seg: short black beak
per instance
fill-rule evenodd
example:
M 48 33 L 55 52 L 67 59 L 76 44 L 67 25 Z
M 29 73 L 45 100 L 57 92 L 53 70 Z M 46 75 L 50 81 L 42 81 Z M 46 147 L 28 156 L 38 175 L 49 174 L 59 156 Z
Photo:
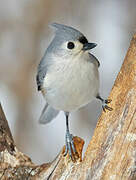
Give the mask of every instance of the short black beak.
M 83 49 L 81 50 L 85 50 L 84 51 L 92 49 L 96 47 L 98 45 L 95 43 L 86 43 L 83 45 Z

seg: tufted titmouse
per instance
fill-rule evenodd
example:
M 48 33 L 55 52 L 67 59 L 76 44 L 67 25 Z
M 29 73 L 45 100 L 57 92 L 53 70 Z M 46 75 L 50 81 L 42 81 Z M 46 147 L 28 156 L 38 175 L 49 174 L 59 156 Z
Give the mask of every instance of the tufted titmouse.
M 95 97 L 101 100 L 103 109 L 104 110 L 106 109 L 111 110 L 113 109 L 106 105 L 112 100 L 104 100 L 99 94 L 99 77 L 98 68 L 100 64 L 96 57 L 89 52 L 90 49 L 96 47 L 96 43 L 89 43 L 85 36 L 77 30 L 71 27 L 60 24 L 54 23 L 50 26 L 55 29 L 55 36 L 46 51 L 38 67 L 37 82 L 38 90 L 41 91 L 47 103 L 44 108 L 40 117 L 39 122 L 45 124 L 49 122 L 58 115 L 61 110 L 65 112 L 66 120 L 66 141 L 65 156 L 69 151 L 69 154 L 72 158 L 72 152 L 76 154 L 76 150 L 74 146 L 72 133 L 71 135 L 69 131 L 68 121 L 69 113 L 78 109 L 86 105 Z

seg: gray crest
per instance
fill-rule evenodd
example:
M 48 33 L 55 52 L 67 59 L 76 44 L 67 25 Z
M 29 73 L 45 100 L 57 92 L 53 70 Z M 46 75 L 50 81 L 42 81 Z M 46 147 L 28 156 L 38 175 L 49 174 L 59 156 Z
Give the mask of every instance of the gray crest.
M 61 24 L 56 23 L 52 23 L 51 25 L 50 23 L 50 27 L 54 28 L 55 30 L 56 36 L 62 36 L 60 37 L 64 39 L 62 40 L 75 40 L 79 39 L 79 38 L 84 36 L 81 32 L 69 26 L 68 26 Z

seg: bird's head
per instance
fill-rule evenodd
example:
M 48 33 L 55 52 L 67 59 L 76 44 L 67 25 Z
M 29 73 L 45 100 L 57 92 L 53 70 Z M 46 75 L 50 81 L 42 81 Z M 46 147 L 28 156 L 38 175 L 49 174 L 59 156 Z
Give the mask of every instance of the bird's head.
M 98 45 L 95 43 L 89 43 L 86 37 L 79 31 L 73 28 L 62 24 L 54 23 L 49 26 L 53 27 L 55 30 L 55 36 L 52 42 L 49 47 L 49 50 L 52 51 L 58 55 L 63 56 L 75 56 L 80 53 L 84 53 L 90 50 L 91 49 L 95 48 Z

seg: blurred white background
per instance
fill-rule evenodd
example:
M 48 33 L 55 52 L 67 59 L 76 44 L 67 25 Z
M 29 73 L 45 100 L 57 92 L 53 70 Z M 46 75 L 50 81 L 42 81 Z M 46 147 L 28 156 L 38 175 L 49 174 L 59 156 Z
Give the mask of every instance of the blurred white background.
M 53 160 L 59 152 L 64 144 L 65 130 L 65 118 L 63 112 L 48 125 L 42 125 L 38 124 L 38 119 L 45 103 L 43 97 L 37 90 L 35 77 L 38 64 L 53 35 L 52 30 L 48 27 L 48 23 L 55 22 L 61 23 L 75 27 L 85 34 L 89 41 L 98 43 L 98 46 L 92 52 L 99 60 L 101 65 L 99 69 L 100 70 L 101 88 L 100 90 L 102 97 L 107 98 L 116 77 L 118 73 L 129 46 L 130 41 L 135 31 L 136 25 L 136 0 L 105 0 L 101 1 L 97 0 L 88 0 L 84 1 L 80 0 L 71 0 L 67 1 L 61 0 L 56 0 L 52 1 L 48 0 L 19 0 L 0 0 L 0 85 L 0 100 L 7 118 L 17 146 L 20 150 L 32 158 L 33 162 L 40 164 L 41 163 Z M 70 129 L 73 134 L 82 137 L 85 141 L 85 150 L 90 140 L 98 118 L 101 112 L 101 105 L 98 100 L 94 100 L 93 102 L 79 111 L 71 114 L 70 119 Z

